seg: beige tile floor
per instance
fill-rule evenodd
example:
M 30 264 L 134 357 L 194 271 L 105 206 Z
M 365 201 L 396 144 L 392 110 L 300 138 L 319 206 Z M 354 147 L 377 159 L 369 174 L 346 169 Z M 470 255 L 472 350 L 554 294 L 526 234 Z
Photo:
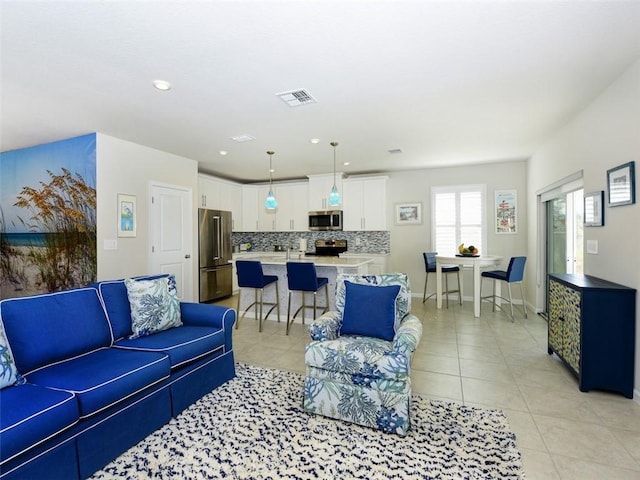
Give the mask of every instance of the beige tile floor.
M 487 408 L 498 408 L 506 413 L 522 456 L 527 479 L 595 480 L 640 479 L 640 404 L 620 395 L 594 391 L 581 394 L 574 378 L 555 356 L 548 356 L 546 347 L 547 323 L 540 316 L 529 313 L 529 320 L 518 319 L 512 324 L 504 314 L 491 312 L 490 306 L 483 306 L 482 318 L 473 318 L 471 302 L 437 311 L 433 298 L 423 305 L 420 299 L 413 299 L 413 313 L 423 321 L 424 333 L 412 364 L 413 392 L 423 396 Z M 308 339 L 305 327 L 297 320 L 287 337 L 284 322 L 266 321 L 262 334 L 258 333 L 257 322 L 252 318 L 245 318 L 234 332 L 234 348 L 237 361 L 250 364 L 304 373 L 304 349 Z M 220 302 L 235 308 L 236 296 Z

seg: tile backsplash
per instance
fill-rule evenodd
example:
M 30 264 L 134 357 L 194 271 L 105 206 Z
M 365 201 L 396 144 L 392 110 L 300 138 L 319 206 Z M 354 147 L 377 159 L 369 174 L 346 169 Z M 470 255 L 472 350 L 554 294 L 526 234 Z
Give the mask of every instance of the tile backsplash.
M 276 246 L 285 248 L 290 247 L 297 251 L 300 244 L 300 239 L 305 239 L 307 245 L 306 252 L 315 252 L 315 239 L 346 239 L 348 243 L 348 251 L 352 253 L 390 253 L 390 231 L 360 231 L 356 232 L 338 231 L 329 232 L 232 232 L 232 244 L 237 247 L 242 243 L 251 243 L 251 251 L 274 251 Z

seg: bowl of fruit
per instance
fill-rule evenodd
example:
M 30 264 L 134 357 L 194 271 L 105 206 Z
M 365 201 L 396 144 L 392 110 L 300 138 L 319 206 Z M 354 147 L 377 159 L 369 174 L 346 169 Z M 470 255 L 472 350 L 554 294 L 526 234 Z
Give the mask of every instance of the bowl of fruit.
M 458 249 L 459 255 L 464 256 L 479 256 L 479 251 L 475 246 L 471 245 L 467 247 L 465 247 L 464 243 L 463 243 L 458 246 Z

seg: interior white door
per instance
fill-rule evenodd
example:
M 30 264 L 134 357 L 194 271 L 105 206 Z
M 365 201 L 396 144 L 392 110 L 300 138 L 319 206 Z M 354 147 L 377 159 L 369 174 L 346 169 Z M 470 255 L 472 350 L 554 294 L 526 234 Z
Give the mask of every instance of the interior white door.
M 193 236 L 193 218 L 192 195 L 191 189 L 174 186 L 151 184 L 150 189 L 150 259 L 151 273 L 167 273 L 175 275 L 179 299 L 186 301 L 193 301 L 193 260 L 192 256 Z

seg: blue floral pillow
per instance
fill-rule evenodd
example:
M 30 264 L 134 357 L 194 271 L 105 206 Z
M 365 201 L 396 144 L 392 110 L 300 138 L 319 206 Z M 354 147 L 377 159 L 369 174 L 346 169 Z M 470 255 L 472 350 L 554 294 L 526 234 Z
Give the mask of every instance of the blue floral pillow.
M 400 285 L 384 286 L 378 286 L 359 284 L 345 281 L 345 301 L 342 325 L 340 331 L 340 335 L 359 335 L 380 338 L 391 342 L 395 335 L 394 325 L 395 321 L 396 299 L 400 291 Z
M 143 280 L 125 279 L 125 284 L 131 308 L 132 328 L 133 333 L 130 338 L 136 338 L 148 335 L 182 325 L 180 313 L 180 303 L 177 293 L 175 277 L 171 276 L 149 280 Z
M 14 361 L 12 352 L 8 342 L 2 322 L 0 322 L 0 389 L 16 384 L 26 383 L 24 379 L 18 372 Z

